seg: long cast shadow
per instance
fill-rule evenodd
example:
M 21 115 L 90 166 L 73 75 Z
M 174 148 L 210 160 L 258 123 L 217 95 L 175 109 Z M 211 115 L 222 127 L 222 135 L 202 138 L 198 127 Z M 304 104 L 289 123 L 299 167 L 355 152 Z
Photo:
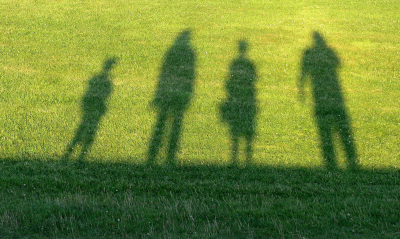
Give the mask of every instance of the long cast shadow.
M 301 99 L 304 99 L 304 86 L 308 77 L 311 78 L 311 82 L 314 101 L 314 113 L 320 136 L 321 146 L 323 156 L 326 161 L 327 167 L 333 169 L 337 167 L 333 137 L 335 133 L 339 135 L 345 151 L 350 169 L 358 169 L 356 148 L 351 128 L 351 124 L 344 101 L 337 71 L 340 65 L 340 60 L 333 50 L 328 47 L 322 35 L 318 32 L 314 32 L 313 37 L 314 45 L 310 48 L 304 51 L 301 67 L 301 74 L 298 84 Z
M 184 113 L 188 107 L 190 100 L 192 96 L 195 77 L 195 68 L 196 54 L 190 42 L 191 30 L 185 30 L 179 34 L 174 43 L 166 53 L 164 57 L 164 61 L 162 66 L 157 89 L 154 97 L 153 104 L 158 111 L 157 121 L 154 127 L 148 150 L 148 162 L 153 164 L 161 147 L 163 135 L 170 127 L 170 134 L 167 157 L 167 163 L 174 164 L 181 134 Z
M 247 162 L 250 162 L 252 157 L 252 146 L 256 128 L 256 120 L 257 108 L 255 84 L 257 77 L 255 66 L 246 56 L 247 48 L 247 42 L 243 40 L 239 42 L 239 54 L 238 58 L 234 59 L 230 66 L 229 76 L 226 82 L 226 89 L 228 96 L 226 100 L 220 105 L 221 119 L 229 125 L 232 141 L 232 162 L 237 163 L 238 158 L 239 142 L 240 138 L 244 138 L 246 142 L 246 156 Z
M 89 82 L 88 88 L 82 100 L 82 104 L 81 106 L 83 113 L 80 125 L 76 131 L 75 136 L 68 146 L 63 158 L 64 160 L 68 159 L 77 145 L 81 143 L 82 147 L 79 157 L 80 160 L 83 160 L 94 141 L 97 130 L 101 119 L 107 111 L 106 101 L 112 91 L 112 84 L 110 76 L 110 72 L 113 66 L 117 62 L 117 58 L 109 58 L 104 63 L 102 71 L 90 79 Z

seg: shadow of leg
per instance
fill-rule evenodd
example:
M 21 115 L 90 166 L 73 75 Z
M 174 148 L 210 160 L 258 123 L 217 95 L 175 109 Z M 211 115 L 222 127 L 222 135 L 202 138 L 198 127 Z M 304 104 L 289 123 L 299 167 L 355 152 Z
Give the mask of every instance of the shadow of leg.
M 176 159 L 176 155 L 178 148 L 181 131 L 183 116 L 183 111 L 177 114 L 174 119 L 173 122 L 168 152 L 167 161 L 170 164 L 175 164 Z
M 93 141 L 93 139 L 87 139 L 84 143 L 83 147 L 78 159 L 79 161 L 83 162 L 86 156 Z
M 238 163 L 238 152 L 239 137 L 235 135 L 233 135 L 232 138 L 232 163 L 233 165 L 237 165 Z
M 82 122 L 80 126 L 78 129 L 74 138 L 71 142 L 67 147 L 67 149 L 63 156 L 62 155 L 62 160 L 66 160 L 65 161 L 69 159 L 74 149 L 79 142 L 81 142 L 82 139 L 83 129 L 84 131 Z
M 326 165 L 327 169 L 332 170 L 336 170 L 337 166 L 335 160 L 335 155 L 333 142 L 332 135 L 332 131 L 331 127 L 332 127 L 330 120 L 330 116 L 325 116 L 327 115 L 321 116 L 317 116 L 317 117 L 319 132 L 320 133 L 321 147 L 324 159 L 326 160 Z
M 251 163 L 252 159 L 253 150 L 252 147 L 253 137 L 251 135 L 247 135 L 246 138 L 246 160 L 248 164 Z
M 154 128 L 148 152 L 148 162 L 149 164 L 153 164 L 158 153 L 162 141 L 162 137 L 164 130 L 166 120 L 167 116 L 167 112 L 166 110 L 162 110 L 158 115 L 158 116 L 157 122 Z
M 344 148 L 347 158 L 350 170 L 358 170 L 358 165 L 357 158 L 356 149 L 352 135 L 351 129 L 349 125 L 350 125 L 346 117 L 343 117 L 339 123 L 340 123 L 339 127 L 340 137 L 343 144 Z

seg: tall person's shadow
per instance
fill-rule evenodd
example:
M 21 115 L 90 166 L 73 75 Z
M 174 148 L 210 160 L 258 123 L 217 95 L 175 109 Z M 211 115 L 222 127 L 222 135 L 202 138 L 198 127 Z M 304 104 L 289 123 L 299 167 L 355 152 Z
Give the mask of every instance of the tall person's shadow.
M 77 145 L 81 144 L 82 148 L 79 156 L 79 160 L 83 160 L 94 141 L 97 130 L 101 119 L 107 111 L 106 101 L 112 91 L 112 84 L 110 76 L 110 72 L 117 61 L 115 58 L 109 58 L 104 63 L 102 71 L 89 80 L 88 88 L 82 100 L 81 106 L 83 114 L 80 125 L 76 131 L 75 136 L 68 146 L 63 158 L 66 160 L 70 157 L 74 149 Z
M 342 93 L 337 70 L 340 65 L 340 60 L 333 50 L 327 46 L 325 41 L 319 32 L 314 32 L 313 37 L 314 45 L 310 48 L 304 51 L 301 67 L 301 74 L 298 85 L 299 87 L 301 100 L 304 101 L 304 86 L 308 78 L 311 78 L 311 83 L 314 101 L 314 110 L 316 122 L 319 131 L 323 156 L 329 169 L 333 169 L 337 168 L 334 144 L 334 135 L 338 134 L 343 145 L 347 158 L 348 164 L 350 169 L 357 169 L 357 159 L 356 148 L 351 128 L 350 119 L 348 115 Z
M 175 163 L 180 139 L 184 114 L 189 105 L 193 92 L 195 73 L 195 68 L 196 54 L 190 42 L 191 30 L 185 30 L 179 34 L 174 43 L 166 53 L 164 57 L 164 61 L 161 70 L 158 83 L 153 102 L 153 106 L 157 109 L 158 113 L 157 121 L 154 127 L 148 150 L 148 163 L 154 163 L 162 144 L 164 134 L 169 130 L 170 133 L 168 145 L 167 162 L 171 164 Z
M 251 162 L 253 150 L 252 147 L 256 129 L 256 117 L 257 111 L 256 92 L 255 85 L 257 77 L 255 66 L 252 61 L 247 58 L 246 54 L 248 45 L 246 41 L 239 41 L 239 57 L 232 62 L 230 66 L 229 76 L 226 82 L 227 99 L 222 103 L 220 109 L 222 120 L 228 124 L 232 140 L 232 148 L 231 152 L 232 156 L 232 162 L 236 165 L 238 158 L 239 142 L 240 138 L 244 138 L 246 145 L 246 156 L 247 162 Z

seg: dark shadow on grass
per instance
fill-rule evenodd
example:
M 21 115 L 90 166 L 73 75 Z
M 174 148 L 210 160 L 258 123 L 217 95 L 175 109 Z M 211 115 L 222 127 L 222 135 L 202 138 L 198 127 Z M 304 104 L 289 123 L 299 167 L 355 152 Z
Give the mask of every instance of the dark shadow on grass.
M 298 84 L 300 92 L 300 97 L 303 102 L 304 98 L 304 86 L 308 77 L 310 78 L 314 101 L 314 111 L 316 123 L 319 131 L 322 152 L 328 168 L 333 169 L 337 168 L 334 144 L 334 135 L 338 134 L 344 147 L 350 169 L 354 170 L 358 168 L 356 148 L 351 128 L 351 124 L 343 97 L 338 75 L 338 69 L 340 65 L 340 60 L 333 50 L 328 47 L 322 35 L 318 32 L 314 32 L 313 37 L 314 45 L 310 48 L 305 50 L 301 64 L 301 75 Z
M 195 68 L 196 54 L 190 42 L 191 30 L 185 30 L 179 34 L 174 43 L 166 53 L 164 59 L 159 78 L 157 89 L 153 101 L 153 105 L 158 111 L 157 121 L 153 129 L 148 151 L 148 161 L 150 164 L 154 163 L 162 144 L 164 134 L 170 131 L 168 146 L 167 163 L 174 164 L 176 159 L 176 154 L 178 150 L 181 134 L 184 114 L 189 105 L 193 92 L 195 76 Z
M 238 45 L 239 54 L 238 58 L 234 59 L 229 68 L 229 75 L 226 83 L 227 99 L 220 105 L 221 119 L 229 125 L 232 142 L 232 148 L 231 152 L 232 156 L 232 163 L 234 164 L 238 163 L 239 142 L 241 138 L 245 138 L 246 150 L 246 159 L 248 163 L 251 162 L 252 156 L 252 146 L 256 128 L 256 117 L 257 111 L 256 92 L 255 85 L 257 77 L 255 65 L 246 56 L 248 42 L 241 40 Z
M 88 88 L 82 100 L 81 106 L 83 114 L 80 125 L 76 131 L 75 136 L 68 146 L 63 158 L 66 161 L 71 155 L 74 149 L 77 145 L 81 144 L 82 148 L 79 156 L 79 160 L 82 161 L 89 150 L 94 141 L 97 130 L 101 119 L 107 111 L 106 101 L 112 91 L 112 84 L 110 76 L 110 71 L 117 62 L 117 58 L 110 58 L 104 61 L 102 72 L 92 77 L 89 81 Z
M 398 235 L 400 204 L 399 197 L 400 173 L 399 169 L 385 170 L 364 170 L 356 172 L 344 171 L 327 171 L 323 168 L 298 168 L 262 166 L 236 167 L 216 166 L 184 166 L 132 164 L 136 159 L 127 159 L 122 163 L 86 161 L 83 165 L 73 161 L 62 162 L 49 158 L 9 158 L 0 160 L 0 218 L 2 222 L 0 233 L 4 238 L 22 238 L 32 234 L 39 238 L 66 238 L 80 236 L 87 238 L 110 236 L 117 238 L 131 237 L 140 238 L 147 236 L 151 232 L 151 238 L 159 238 L 167 235 L 214 238 L 290 238 L 297 234 L 307 238 L 364 238 L 367 234 L 380 238 L 394 238 Z M 209 231 L 210 225 L 214 221 L 215 229 Z M 207 229 L 211 234 L 200 236 Z

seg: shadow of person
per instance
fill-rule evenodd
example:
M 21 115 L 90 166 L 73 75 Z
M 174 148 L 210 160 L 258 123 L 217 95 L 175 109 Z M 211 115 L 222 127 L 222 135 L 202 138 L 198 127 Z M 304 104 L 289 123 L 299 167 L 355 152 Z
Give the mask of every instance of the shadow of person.
M 109 75 L 112 68 L 117 61 L 115 58 L 109 58 L 104 63 L 102 71 L 98 74 L 92 77 L 89 81 L 88 88 L 82 100 L 81 106 L 83 114 L 80 125 L 76 131 L 75 136 L 71 142 L 67 147 L 67 149 L 63 157 L 65 160 L 69 158 L 75 147 L 80 143 L 82 147 L 81 152 L 79 156 L 79 160 L 83 160 L 94 140 L 101 118 L 103 117 L 107 110 L 106 101 L 112 91 L 112 83 Z
M 304 50 L 301 66 L 301 74 L 298 84 L 301 100 L 304 101 L 304 86 L 309 75 L 310 76 L 314 102 L 314 110 L 316 122 L 319 131 L 322 151 L 323 155 L 329 169 L 333 169 L 337 168 L 335 156 L 334 142 L 333 138 L 335 133 L 339 135 L 345 151 L 350 169 L 357 169 L 357 158 L 355 145 L 350 122 L 343 97 L 337 71 L 340 65 L 340 60 L 333 50 L 327 46 L 325 41 L 319 32 L 313 32 L 313 38 L 314 44 L 311 48 Z
M 157 121 L 154 127 L 148 150 L 148 162 L 153 163 L 160 149 L 163 136 L 167 128 L 171 128 L 167 157 L 167 162 L 174 165 L 180 137 L 184 113 L 188 106 L 193 93 L 193 88 L 195 76 L 195 65 L 196 57 L 195 52 L 190 42 L 191 30 L 185 30 L 179 34 L 174 43 L 166 53 L 164 59 L 159 78 L 157 89 L 154 96 L 153 105 L 158 111 Z M 168 123 L 172 125 L 167 127 Z
M 232 163 L 237 164 L 238 156 L 239 139 L 243 137 L 246 141 L 246 156 L 247 162 L 250 162 L 252 157 L 252 145 L 255 133 L 257 108 L 256 103 L 256 93 L 255 84 L 257 76 L 255 66 L 246 56 L 247 46 L 247 41 L 239 41 L 239 57 L 232 62 L 230 66 L 229 77 L 226 82 L 227 99 L 220 105 L 220 110 L 222 121 L 227 123 L 229 126 L 232 139 Z

